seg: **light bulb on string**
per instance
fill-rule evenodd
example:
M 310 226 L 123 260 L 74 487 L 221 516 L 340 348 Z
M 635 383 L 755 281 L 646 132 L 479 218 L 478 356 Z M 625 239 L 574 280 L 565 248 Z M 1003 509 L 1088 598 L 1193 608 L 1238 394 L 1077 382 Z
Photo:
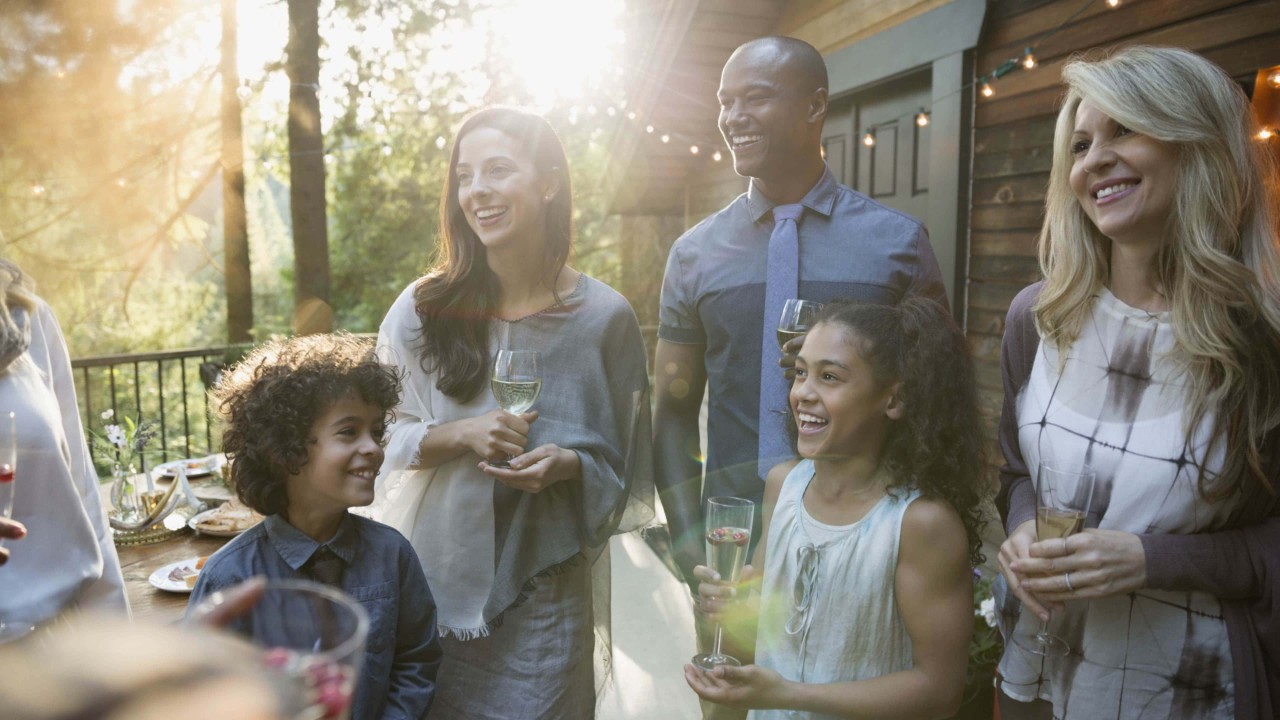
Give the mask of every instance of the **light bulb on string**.
M 867 132 L 864 136 L 862 140 L 863 144 L 867 147 L 874 147 L 876 143 L 875 135 L 871 132 Z
M 1271 130 L 1267 128 L 1263 128 L 1257 135 L 1258 139 L 1263 140 L 1268 140 L 1274 136 L 1274 134 Z
M 1037 64 L 1036 58 L 1032 52 L 1032 49 L 1028 47 L 1025 51 L 1024 57 L 1022 61 L 1023 67 L 1028 70 L 1034 69 Z
M 717 149 L 712 156 L 713 161 L 718 162 L 722 161 L 722 153 Z
M 64 79 L 68 73 L 64 69 L 60 69 L 55 72 L 55 76 L 59 79 Z
M 984 82 L 981 88 L 981 94 L 985 97 L 990 97 L 994 95 L 994 91 L 989 83 Z
M 929 113 L 922 109 L 921 109 L 915 117 L 915 124 L 919 127 L 927 127 L 930 123 Z
M 652 134 L 655 130 L 655 129 L 653 125 L 647 125 L 645 129 L 645 133 Z
M 696 155 L 698 155 L 700 151 L 699 147 L 696 145 L 692 145 L 691 144 L 690 149 L 691 154 Z
M 1276 70 L 1269 75 L 1268 81 L 1273 87 L 1280 88 L 1280 70 Z
M 128 181 L 125 177 L 121 177 L 116 179 L 115 183 L 117 187 L 122 189 L 128 186 Z
M 436 147 L 442 150 L 445 148 L 446 142 L 445 138 L 442 136 L 438 136 L 435 142 Z
M 39 183 L 33 183 L 31 190 L 33 195 L 37 197 L 43 196 L 46 191 L 46 187 Z
M 335 159 L 334 155 L 331 153 L 325 153 L 323 160 L 325 164 L 332 164 Z
M 616 116 L 616 109 L 612 106 L 606 107 L 606 114 L 611 117 Z
M 637 118 L 637 114 L 633 111 L 627 113 L 627 117 L 631 120 L 635 120 Z
M 1120 4 L 1120 0 L 1107 0 L 1107 4 L 1112 8 L 1116 8 Z
M 250 86 L 248 80 L 244 81 L 236 88 L 235 93 L 238 99 L 242 102 L 247 102 L 252 96 L 252 89 Z
M 663 134 L 661 137 L 661 141 L 665 144 L 670 142 L 670 135 L 668 134 Z

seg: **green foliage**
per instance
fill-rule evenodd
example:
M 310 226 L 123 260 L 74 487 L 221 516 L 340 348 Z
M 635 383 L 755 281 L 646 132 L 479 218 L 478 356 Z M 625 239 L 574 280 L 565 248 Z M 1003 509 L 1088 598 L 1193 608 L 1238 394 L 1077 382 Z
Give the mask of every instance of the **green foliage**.
M 38 281 L 38 290 L 56 308 L 74 357 L 222 344 L 225 336 L 220 175 L 215 170 L 219 142 L 217 44 L 218 4 L 204 0 L 131 0 L 129 13 L 116 12 L 115 3 L 0 3 L 0 21 L 14 40 L 0 50 L 0 92 L 10 101 L 0 106 L 0 253 L 14 260 Z M 512 83 L 502 48 L 485 48 L 479 67 L 437 69 L 478 6 L 496 5 L 496 0 L 332 0 L 322 5 L 322 83 L 327 183 L 332 299 L 337 327 L 372 332 L 397 294 L 434 261 L 439 207 L 453 130 L 464 114 L 485 104 L 530 104 L 526 91 Z M 273 60 L 259 73 L 248 71 L 244 113 L 246 195 L 254 301 L 255 338 L 291 331 L 293 270 L 289 207 L 289 161 L 282 95 L 269 91 L 284 79 L 281 64 Z M 607 217 L 602 178 L 609 145 L 603 116 L 573 122 L 567 106 L 547 111 L 568 150 L 575 192 L 575 266 L 610 283 L 620 275 L 616 220 Z

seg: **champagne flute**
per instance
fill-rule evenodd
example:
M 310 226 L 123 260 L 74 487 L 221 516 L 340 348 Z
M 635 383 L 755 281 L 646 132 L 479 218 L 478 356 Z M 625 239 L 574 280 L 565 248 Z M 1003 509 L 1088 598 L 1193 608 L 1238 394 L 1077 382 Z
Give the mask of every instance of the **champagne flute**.
M 491 382 L 491 390 L 500 407 L 507 413 L 518 415 L 525 413 L 532 407 L 540 392 L 542 379 L 539 369 L 539 352 L 530 350 L 499 350 L 495 360 L 493 376 Z M 494 467 L 509 467 L 508 459 L 491 463 Z
M 787 299 L 785 303 L 777 329 L 777 338 L 779 346 L 784 346 L 787 342 L 808 332 L 817 316 L 824 306 L 820 303 L 798 299 Z
M 706 527 L 706 550 L 708 567 L 718 574 L 722 582 L 735 583 L 739 580 L 749 547 L 754 515 L 754 503 L 749 500 L 733 497 L 712 497 L 707 500 Z M 700 653 L 693 658 L 693 665 L 708 671 L 720 665 L 740 666 L 740 660 L 721 652 L 722 625 L 717 621 L 715 626 L 714 643 L 711 653 Z
M 1085 465 L 1078 471 L 1068 471 L 1055 464 L 1040 462 L 1035 483 L 1037 500 L 1036 531 L 1038 541 L 1060 538 L 1064 539 L 1080 531 L 1090 507 L 1097 473 Z M 1070 653 L 1070 645 L 1064 640 L 1048 631 L 1049 619 L 1045 619 L 1035 637 L 1036 643 L 1030 650 L 1035 654 L 1049 656 L 1061 656 Z

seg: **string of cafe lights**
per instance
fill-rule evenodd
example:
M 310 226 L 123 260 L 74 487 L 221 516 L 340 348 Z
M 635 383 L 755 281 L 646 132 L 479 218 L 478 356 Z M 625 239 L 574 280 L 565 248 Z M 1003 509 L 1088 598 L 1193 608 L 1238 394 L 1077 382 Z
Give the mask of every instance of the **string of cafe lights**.
M 578 125 L 584 114 L 590 119 L 601 116 L 627 120 L 636 125 L 640 132 L 664 145 L 685 145 L 691 156 L 708 158 L 713 162 L 722 162 L 725 153 L 718 146 L 719 140 L 709 141 L 677 132 L 650 119 L 641 119 L 636 110 L 628 110 L 626 100 L 614 104 L 571 106 L 565 111 L 567 121 L 572 126 Z M 1118 8 L 1123 0 L 1087 0 L 1063 21 L 1040 35 L 1018 56 L 1010 57 L 995 68 L 952 92 L 933 100 L 933 106 L 974 86 L 983 98 L 992 98 L 996 93 L 994 84 L 1012 72 L 1034 70 L 1040 65 L 1034 51 L 1097 2 L 1103 2 L 1111 9 Z M 259 156 L 258 160 L 267 171 L 273 170 L 277 158 L 323 154 L 326 163 L 334 163 L 337 154 L 376 148 L 386 158 L 395 152 L 389 143 L 377 142 L 348 145 L 342 147 Z M 931 110 L 921 106 L 916 112 L 900 115 L 878 125 L 889 125 L 909 116 L 919 128 L 930 126 L 932 118 Z M 251 100 L 255 92 L 252 83 L 246 78 L 236 90 L 237 98 L 243 103 Z M 30 189 L 31 198 L 45 198 L 50 190 L 46 182 L 32 182 Z M 874 147 L 876 143 L 876 128 L 871 128 L 862 135 L 861 142 L 865 147 Z M 1280 135 L 1280 129 L 1263 128 L 1257 135 L 1258 139 L 1267 140 Z M 129 188 L 131 181 L 122 174 L 111 182 L 121 189 Z M 318 94 L 324 91 L 318 83 L 295 83 L 290 86 L 309 88 Z M 1280 69 L 1268 76 L 1268 83 L 1280 90 Z M 442 134 L 433 141 L 437 149 L 444 150 L 448 141 Z M 429 100 L 424 97 L 417 107 L 421 113 L 430 108 Z M 58 70 L 57 77 L 62 78 L 66 71 Z
M 644 136 L 653 138 L 664 145 L 685 146 L 692 157 L 708 157 L 712 162 L 721 162 L 725 156 L 718 139 L 710 141 L 678 132 L 650 119 L 642 119 L 635 110 L 628 110 L 626 100 L 601 107 L 594 104 L 569 106 L 565 117 L 571 126 L 577 126 L 585 114 L 588 122 L 601 115 L 610 118 L 624 119 L 634 124 Z M 981 85 L 980 93 L 984 98 L 995 95 L 991 83 L 1018 69 L 1031 70 L 1039 65 L 1034 54 L 1035 48 L 1062 29 L 1098 0 L 1087 0 L 1080 7 L 1061 23 L 1043 34 L 1018 57 L 1008 59 L 994 70 L 948 94 L 932 100 L 936 104 L 976 85 Z M 257 160 L 268 171 L 274 170 L 278 159 L 323 154 L 326 164 L 336 161 L 337 154 L 377 148 L 381 155 L 389 157 L 395 151 L 389 143 L 364 143 L 332 148 L 259 155 Z M 930 126 L 932 110 L 921 107 L 914 113 L 907 113 L 879 124 L 886 125 L 909 116 L 919 128 Z M 244 104 L 256 94 L 252 83 L 247 78 L 236 88 L 236 96 Z M 44 199 L 48 192 L 46 183 L 34 182 L 31 187 L 31 196 Z M 318 83 L 290 82 L 291 87 L 303 87 L 319 94 L 324 90 Z M 872 148 L 876 143 L 875 127 L 863 134 L 862 144 Z M 442 134 L 433 141 L 437 149 L 444 150 L 448 141 Z M 120 176 L 114 182 L 120 188 L 127 188 L 130 183 L 126 177 Z M 1112 8 L 1117 8 L 1122 0 L 1100 0 Z M 426 109 L 420 102 L 419 110 L 425 113 Z M 700 101 L 690 98 L 691 103 Z

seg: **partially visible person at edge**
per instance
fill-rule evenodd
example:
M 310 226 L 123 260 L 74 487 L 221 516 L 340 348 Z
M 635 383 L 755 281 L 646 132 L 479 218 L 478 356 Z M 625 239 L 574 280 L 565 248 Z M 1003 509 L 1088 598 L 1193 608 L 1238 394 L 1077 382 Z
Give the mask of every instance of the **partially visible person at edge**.
M 982 504 L 987 496 L 974 371 L 963 334 L 945 309 L 927 298 L 909 298 L 896 306 L 841 302 L 826 305 L 805 339 L 797 357 L 790 399 L 800 457 L 773 467 L 766 481 L 763 536 L 743 583 L 734 588 L 707 566 L 698 566 L 700 606 L 717 615 L 735 606 L 746 608 L 745 638 L 745 653 L 733 655 L 746 663 L 750 658 L 750 640 L 755 639 L 754 661 L 742 667 L 721 666 L 708 671 L 686 664 L 685 680 L 704 700 L 751 711 L 751 720 L 818 720 L 834 717 L 927 719 L 952 716 L 962 700 L 973 619 L 973 566 L 981 563 Z
M 1000 507 L 1009 535 L 998 557 L 1008 588 L 998 615 L 1007 642 L 999 668 L 1003 718 L 1083 718 L 1118 717 L 1275 718 L 1280 711 L 1280 517 L 1276 486 L 1280 464 L 1280 264 L 1275 163 L 1252 137 L 1258 132 L 1246 98 L 1232 79 L 1204 58 L 1180 49 L 1131 47 L 1103 60 L 1073 60 L 1062 71 L 1068 90 L 1057 124 L 1039 261 L 1046 279 L 1020 292 L 1009 310 L 1001 358 L 1006 394 L 999 436 L 1004 454 Z M 1036 543 L 1034 475 L 1041 461 L 1094 468 L 1097 482 L 1083 533 Z M 1069 656 L 1046 658 L 1030 653 L 1031 637 L 1053 609 L 1052 630 L 1071 646 Z
M 918 220 L 884 206 L 839 183 L 822 159 L 821 134 L 828 107 L 828 78 L 824 60 L 813 46 L 791 37 L 765 37 L 740 46 L 725 64 L 718 93 L 720 130 L 733 155 L 735 172 L 750 179 L 748 191 L 677 239 L 670 253 L 663 283 L 655 367 L 655 477 L 672 534 L 677 562 L 690 586 L 697 587 L 691 568 L 704 561 L 702 500 L 724 494 L 754 500 L 758 509 L 768 468 L 795 455 L 786 445 L 786 379 L 778 363 L 792 363 L 800 340 L 790 342 L 784 354 L 771 339 L 781 307 L 765 309 L 770 241 L 783 215 L 774 211 L 783 206 L 796 213 L 798 250 L 773 269 L 787 283 L 794 281 L 800 298 L 823 302 L 839 297 L 890 305 L 912 294 L 927 297 L 947 307 L 944 284 L 926 230 Z M 698 422 L 705 385 L 710 393 L 704 482 Z M 761 432 L 769 446 L 761 457 Z
M 440 265 L 405 289 L 388 313 L 378 333 L 380 352 L 405 375 L 404 394 L 388 433 L 387 458 L 380 475 L 373 515 L 402 530 L 417 550 L 436 598 L 445 653 L 431 719 L 593 718 L 597 670 L 603 670 L 609 649 L 608 537 L 646 522 L 652 515 L 646 356 L 637 320 L 624 297 L 569 266 L 572 202 L 567 160 L 558 136 L 544 118 L 519 110 L 490 107 L 465 119 L 454 141 L 441 208 Z M 516 416 L 500 409 L 490 391 L 494 360 L 500 348 L 540 352 L 541 390 L 531 411 Z
M 26 531 L 21 543 L 5 543 L 11 555 L 0 571 L 0 622 L 10 628 L 42 626 L 65 611 L 88 610 L 129 613 L 122 573 L 99 491 L 99 480 L 92 462 L 80 418 L 68 351 L 57 320 L 49 306 L 34 294 L 31 281 L 16 265 L 0 257 L 0 414 L 16 413 L 17 449 L 13 520 Z M 5 537 L 14 537 L 18 529 L 5 529 Z

